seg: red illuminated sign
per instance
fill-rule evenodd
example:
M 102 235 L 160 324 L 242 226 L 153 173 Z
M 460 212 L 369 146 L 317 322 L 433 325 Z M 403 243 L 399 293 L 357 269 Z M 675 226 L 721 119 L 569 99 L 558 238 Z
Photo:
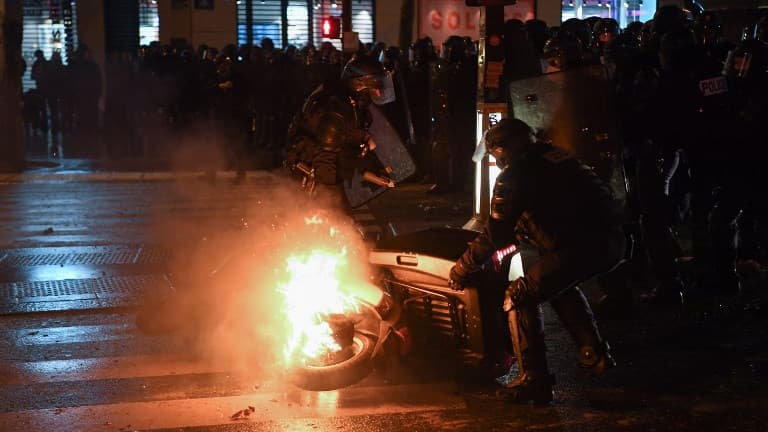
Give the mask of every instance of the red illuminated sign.
M 321 33 L 324 38 L 336 39 L 340 38 L 340 19 L 337 17 L 323 17 L 321 24 Z
M 465 0 L 466 6 L 474 7 L 481 6 L 500 6 L 515 5 L 517 2 L 517 0 Z
M 469 36 L 473 39 L 479 38 L 479 21 L 480 9 L 466 6 L 465 2 L 461 0 L 419 0 L 419 37 L 430 36 L 437 47 L 451 35 Z M 524 21 L 534 18 L 534 0 L 518 0 L 514 6 L 505 6 L 504 11 L 504 19 L 518 19 Z

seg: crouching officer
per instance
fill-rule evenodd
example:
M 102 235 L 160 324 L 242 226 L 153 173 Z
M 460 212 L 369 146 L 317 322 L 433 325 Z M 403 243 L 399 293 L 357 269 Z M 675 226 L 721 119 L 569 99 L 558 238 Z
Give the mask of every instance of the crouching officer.
M 450 271 L 451 285 L 459 290 L 469 274 L 477 270 L 499 249 L 526 240 L 540 249 L 540 260 L 526 270 L 526 276 L 509 283 L 503 308 L 507 311 L 512 342 L 519 365 L 520 375 L 506 386 L 510 400 L 517 403 L 547 403 L 551 401 L 554 381 L 548 370 L 543 330 L 543 317 L 540 305 L 548 300 L 580 350 L 579 365 L 598 375 L 615 365 L 607 343 L 602 339 L 590 306 L 577 284 L 614 267 L 623 259 L 626 240 L 622 228 L 621 212 L 609 189 L 589 168 L 563 151 L 548 144 L 536 141 L 532 129 L 525 123 L 516 119 L 505 119 L 488 131 L 484 139 L 486 151 L 492 155 L 501 171 L 494 186 L 490 217 L 483 232 L 475 239 Z

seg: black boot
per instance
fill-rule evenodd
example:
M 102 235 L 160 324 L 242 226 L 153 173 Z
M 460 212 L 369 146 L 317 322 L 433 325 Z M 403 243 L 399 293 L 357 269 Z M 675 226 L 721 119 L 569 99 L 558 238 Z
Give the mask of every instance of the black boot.
M 683 293 L 684 285 L 677 277 L 661 282 L 649 292 L 641 295 L 642 301 L 652 306 L 677 309 L 683 306 Z
M 571 335 L 576 345 L 579 349 L 579 367 L 588 369 L 595 375 L 600 375 L 608 369 L 615 367 L 616 363 L 611 355 L 609 346 L 602 338 L 590 306 L 586 298 L 578 287 L 571 287 L 549 302 Z
M 514 380 L 501 389 L 507 401 L 518 404 L 550 404 L 553 400 L 553 386 L 555 382 L 553 376 L 545 372 L 538 373 L 530 372 L 525 372 Z
M 554 381 L 548 370 L 543 331 L 543 316 L 539 306 L 514 308 L 509 311 L 508 320 L 511 338 L 518 364 L 519 376 L 507 384 L 503 386 L 501 391 L 509 402 L 520 404 L 532 403 L 537 404 L 547 404 L 553 400 L 552 388 Z

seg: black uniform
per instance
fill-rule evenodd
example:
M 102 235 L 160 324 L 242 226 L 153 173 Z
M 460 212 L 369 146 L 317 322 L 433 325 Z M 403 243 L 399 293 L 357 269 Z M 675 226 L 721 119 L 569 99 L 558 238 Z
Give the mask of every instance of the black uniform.
M 516 324 L 519 329 L 519 360 L 527 375 L 536 379 L 549 376 L 546 360 L 542 316 L 540 304 L 548 300 L 581 350 L 581 365 L 591 367 L 596 358 L 607 355 L 608 348 L 600 336 L 590 306 L 576 284 L 614 267 L 624 257 L 625 237 L 621 227 L 622 213 L 605 184 L 587 167 L 561 150 L 546 144 L 537 144 L 520 158 L 511 162 L 497 178 L 491 205 L 491 215 L 484 232 L 472 242 L 457 265 L 473 269 L 487 261 L 495 251 L 512 243 L 528 241 L 540 249 L 541 256 L 538 262 L 526 269 L 526 276 L 511 282 L 507 291 L 512 308 L 516 309 Z
M 302 109 L 293 120 L 288 133 L 288 143 L 289 147 L 286 159 L 287 163 L 292 164 L 302 162 L 313 168 L 316 183 L 333 186 L 351 176 L 358 161 L 361 149 L 366 146 L 370 137 L 367 130 L 371 123 L 371 117 L 367 107 L 360 107 L 343 86 L 323 84 L 310 95 Z
M 368 129 L 373 121 L 368 107 L 372 103 L 382 105 L 396 100 L 391 78 L 377 60 L 366 56 L 355 56 L 347 64 L 342 72 L 341 79 L 334 83 L 324 83 L 311 94 L 300 111 L 294 118 L 288 133 L 288 148 L 285 163 L 304 174 L 304 186 L 313 194 L 317 185 L 333 186 L 339 185 L 345 180 L 351 180 L 356 172 L 381 174 L 383 168 L 373 153 L 375 146 Z M 336 187 L 323 187 L 335 201 L 339 196 Z

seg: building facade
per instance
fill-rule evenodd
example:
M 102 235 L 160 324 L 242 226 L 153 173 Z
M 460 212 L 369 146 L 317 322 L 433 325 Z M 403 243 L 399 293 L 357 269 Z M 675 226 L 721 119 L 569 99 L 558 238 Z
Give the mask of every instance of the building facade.
M 134 52 L 139 46 L 157 41 L 161 44 L 222 47 L 229 44 L 259 43 L 268 36 L 279 49 L 292 44 L 299 48 L 309 43 L 319 46 L 323 42 L 330 42 L 341 48 L 340 39 L 326 39 L 321 36 L 320 25 L 322 18 L 328 16 L 341 17 L 343 0 L 24 0 L 24 27 L 23 56 L 28 65 L 23 81 L 25 90 L 35 86 L 31 73 L 35 51 L 40 50 L 47 59 L 55 52 L 59 52 L 65 65 L 70 54 L 83 42 L 88 45 L 96 61 L 103 67 L 108 52 Z M 411 39 L 430 34 L 437 44 L 449 33 L 472 36 L 477 33 L 478 9 L 467 8 L 462 0 L 351 0 L 352 30 L 357 33 L 360 43 L 380 42 L 398 46 L 403 35 L 410 35 Z M 668 2 L 672 0 L 519 0 L 517 6 L 507 7 L 509 18 L 529 19 L 535 17 L 553 26 L 570 17 L 607 16 L 615 18 L 624 26 L 631 20 L 645 21 L 654 15 L 658 2 Z M 413 8 L 405 11 L 404 6 Z

